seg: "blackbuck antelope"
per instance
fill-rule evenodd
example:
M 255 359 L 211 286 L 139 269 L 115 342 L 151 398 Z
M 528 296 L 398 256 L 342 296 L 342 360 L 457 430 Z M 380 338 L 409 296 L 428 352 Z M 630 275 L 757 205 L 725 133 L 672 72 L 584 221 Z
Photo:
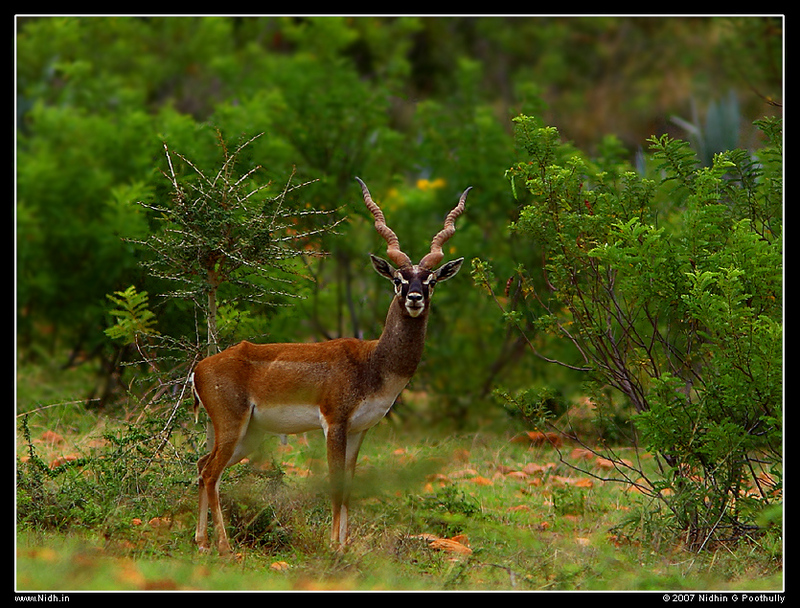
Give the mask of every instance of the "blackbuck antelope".
M 455 233 L 455 219 L 463 212 L 469 187 L 446 218 L 443 229 L 433 238 L 429 252 L 415 265 L 399 246 L 399 242 L 362 180 L 358 178 L 365 204 L 374 217 L 376 231 L 387 241 L 387 256 L 397 267 L 371 254 L 372 264 L 377 273 L 393 282 L 395 293 L 379 340 L 343 338 L 317 343 L 255 344 L 245 341 L 199 362 L 194 371 L 195 413 L 199 402 L 205 407 L 213 427 L 213 449 L 198 460 L 199 484 L 199 514 L 195 537 L 200 550 L 209 550 L 207 518 L 210 509 L 220 554 L 231 552 L 219 501 L 219 481 L 225 468 L 240 461 L 257 447 L 264 434 L 293 434 L 321 428 L 325 434 L 332 503 L 332 544 L 344 544 L 348 536 L 348 504 L 357 456 L 366 431 L 382 419 L 415 372 L 422 356 L 433 286 L 454 276 L 462 265 L 463 257 L 437 267 L 443 259 L 442 245 Z

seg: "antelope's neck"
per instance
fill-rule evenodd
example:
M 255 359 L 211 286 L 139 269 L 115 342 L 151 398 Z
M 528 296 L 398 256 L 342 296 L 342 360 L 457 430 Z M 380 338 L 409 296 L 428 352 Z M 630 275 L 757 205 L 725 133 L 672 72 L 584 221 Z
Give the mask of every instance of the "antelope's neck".
M 394 298 L 389 309 L 383 331 L 373 354 L 378 365 L 383 372 L 409 379 L 413 376 L 422 357 L 425 339 L 428 315 L 428 306 L 418 317 L 413 318 L 404 313 L 398 299 Z

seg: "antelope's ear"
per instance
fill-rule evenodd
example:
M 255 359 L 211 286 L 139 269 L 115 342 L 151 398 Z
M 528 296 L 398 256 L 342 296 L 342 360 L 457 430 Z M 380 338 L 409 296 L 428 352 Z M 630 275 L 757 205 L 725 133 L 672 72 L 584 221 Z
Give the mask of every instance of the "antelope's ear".
M 390 280 L 394 280 L 394 275 L 395 271 L 393 267 L 385 260 L 377 256 L 370 254 L 371 259 L 373 267 L 377 273 L 386 278 Z
M 463 264 L 464 257 L 448 262 L 435 271 L 437 282 L 448 280 L 457 274 Z

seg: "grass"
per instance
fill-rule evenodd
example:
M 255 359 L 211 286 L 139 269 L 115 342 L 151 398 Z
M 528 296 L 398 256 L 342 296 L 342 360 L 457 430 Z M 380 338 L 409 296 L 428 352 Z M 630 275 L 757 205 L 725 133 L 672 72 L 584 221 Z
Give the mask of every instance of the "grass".
M 697 554 L 685 550 L 677 539 L 648 534 L 649 542 L 618 532 L 622 523 L 635 532 L 655 525 L 648 501 L 626 484 L 600 481 L 596 464 L 571 453 L 572 447 L 532 446 L 510 440 L 513 434 L 495 429 L 462 434 L 421 428 L 411 420 L 387 419 L 368 433 L 360 456 L 351 519 L 351 543 L 341 552 L 328 547 L 329 517 L 322 433 L 290 438 L 287 446 L 268 439 L 260 458 L 231 467 L 221 483 L 228 527 L 237 554 L 233 559 L 198 553 L 193 543 L 197 499 L 194 466 L 204 436 L 184 407 L 173 412 L 170 405 L 145 417 L 88 414 L 79 403 L 41 409 L 18 421 L 19 466 L 16 553 L 16 588 L 20 591 L 57 590 L 383 590 L 773 590 L 783 588 L 781 541 L 767 536 Z M 166 420 L 175 413 L 168 438 Z M 31 411 L 35 400 L 17 406 Z M 35 459 L 48 469 L 33 466 L 30 445 Z

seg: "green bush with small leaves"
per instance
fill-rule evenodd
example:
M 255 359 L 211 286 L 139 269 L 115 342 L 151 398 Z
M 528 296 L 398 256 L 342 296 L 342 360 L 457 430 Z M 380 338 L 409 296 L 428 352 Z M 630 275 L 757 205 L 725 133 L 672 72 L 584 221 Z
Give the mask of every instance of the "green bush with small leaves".
M 561 141 L 557 130 L 524 115 L 516 119 L 517 142 L 525 157 L 506 172 L 513 190 L 524 203 L 519 218 L 510 229 L 543 255 L 541 271 L 520 265 L 516 278 L 525 294 L 516 309 L 504 309 L 505 318 L 545 360 L 556 336 L 572 349 L 569 357 L 554 362 L 582 371 L 601 395 L 601 388 L 611 386 L 628 401 L 640 445 L 658 456 L 661 477 L 648 480 L 654 498 L 666 507 L 667 521 L 697 549 L 717 540 L 738 538 L 757 530 L 756 521 L 764 507 L 781 500 L 782 426 L 782 289 L 781 124 L 776 120 L 758 121 L 766 141 L 757 151 L 734 150 L 716 154 L 711 165 L 703 167 L 688 143 L 665 136 L 649 140 L 654 164 L 643 176 L 611 153 L 590 158 Z M 491 265 L 479 259 L 474 265 L 477 280 L 492 291 Z M 598 398 L 598 410 L 611 405 Z

